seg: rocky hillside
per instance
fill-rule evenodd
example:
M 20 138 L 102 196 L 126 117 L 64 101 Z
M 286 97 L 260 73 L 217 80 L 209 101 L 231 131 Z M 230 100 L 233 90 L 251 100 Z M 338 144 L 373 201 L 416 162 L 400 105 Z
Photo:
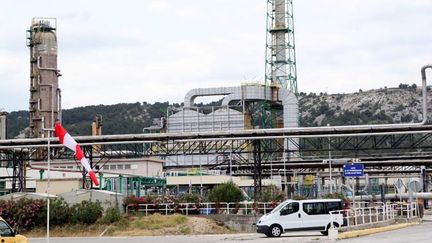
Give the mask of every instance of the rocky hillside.
M 416 122 L 422 120 L 422 95 L 421 90 L 414 85 L 410 86 L 402 84 L 397 88 L 384 88 L 376 90 L 364 91 L 348 94 L 318 94 L 313 93 L 307 94 L 301 93 L 299 101 L 301 116 L 300 122 L 301 126 L 324 126 L 328 124 L 335 125 L 372 124 L 383 123 L 395 123 Z M 431 100 L 430 94 L 429 96 L 429 105 Z
M 347 125 L 362 124 L 416 122 L 422 120 L 421 111 L 422 107 L 421 96 L 421 90 L 414 85 L 401 84 L 398 88 L 384 88 L 376 90 L 363 91 L 347 94 L 299 93 L 300 121 L 301 126 Z M 90 125 L 97 113 L 103 116 L 103 134 L 124 134 L 141 133 L 143 128 L 151 125 L 154 120 L 164 116 L 169 105 L 180 106 L 180 104 L 158 103 L 151 104 L 144 102 L 127 104 L 105 105 L 79 107 L 63 111 L 63 122 L 72 135 L 90 135 Z M 14 138 L 28 126 L 28 111 L 18 111 L 9 113 L 8 120 L 8 138 Z

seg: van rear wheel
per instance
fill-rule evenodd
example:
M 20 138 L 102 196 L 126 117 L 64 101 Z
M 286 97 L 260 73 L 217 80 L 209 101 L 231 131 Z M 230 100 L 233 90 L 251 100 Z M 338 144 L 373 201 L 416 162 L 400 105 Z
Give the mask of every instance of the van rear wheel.
M 276 225 L 272 225 L 269 229 L 268 235 L 266 236 L 273 237 L 279 237 L 282 233 L 282 228 L 280 226 Z

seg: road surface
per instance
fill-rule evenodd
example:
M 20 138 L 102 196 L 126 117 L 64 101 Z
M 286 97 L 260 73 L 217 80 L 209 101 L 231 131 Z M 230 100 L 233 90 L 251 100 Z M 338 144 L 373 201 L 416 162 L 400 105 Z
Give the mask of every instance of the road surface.
M 120 242 L 135 243 L 192 243 L 258 243 L 265 242 L 278 243 L 276 242 L 308 243 L 335 242 L 329 240 L 318 232 L 290 232 L 278 238 L 268 238 L 261 234 L 236 234 L 214 235 L 175 236 L 158 236 L 136 237 L 102 237 L 80 238 L 51 238 L 49 243 L 116 243 Z M 387 243 L 404 243 L 408 242 L 425 243 L 432 242 L 432 218 L 423 221 L 421 224 L 393 231 L 385 232 L 362 237 L 336 241 L 339 243 L 368 243 L 372 242 Z M 30 243 L 44 243 L 48 241 L 44 238 L 34 238 L 29 240 Z

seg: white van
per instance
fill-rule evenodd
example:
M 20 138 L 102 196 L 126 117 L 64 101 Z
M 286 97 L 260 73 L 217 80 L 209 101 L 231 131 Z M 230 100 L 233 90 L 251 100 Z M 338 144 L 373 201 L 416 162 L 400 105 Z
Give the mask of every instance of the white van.
M 281 203 L 269 213 L 261 217 L 257 223 L 257 232 L 265 234 L 269 237 L 278 237 L 283 233 L 289 231 L 318 230 L 324 235 L 327 235 L 332 222 L 329 212 L 338 210 L 342 210 L 343 204 L 341 199 L 316 199 L 314 200 L 288 200 Z M 343 214 L 333 214 L 333 224 L 335 228 L 343 225 Z

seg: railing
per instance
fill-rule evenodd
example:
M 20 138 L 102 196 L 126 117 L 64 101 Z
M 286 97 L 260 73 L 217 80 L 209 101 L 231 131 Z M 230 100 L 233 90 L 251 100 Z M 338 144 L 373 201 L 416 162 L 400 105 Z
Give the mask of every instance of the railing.
M 393 220 L 397 217 L 412 219 L 418 217 L 418 207 L 417 203 L 413 202 L 414 203 L 378 203 L 376 206 L 356 207 L 351 208 L 342 210 L 338 210 L 330 212 L 330 216 L 331 222 L 338 222 L 337 219 L 342 213 L 344 220 L 344 225 L 341 227 L 347 227 L 354 226 L 365 225 L 389 221 L 389 220 Z M 358 205 L 367 205 L 367 203 L 363 204 L 360 201 Z
M 167 215 L 170 214 L 179 213 L 187 215 L 192 214 L 202 214 L 206 215 L 213 214 L 228 214 L 251 215 L 265 214 L 268 213 L 276 207 L 278 203 L 266 202 L 257 202 L 223 203 L 206 202 L 204 203 L 171 203 L 149 204 L 130 204 L 126 205 L 126 213 L 139 212 L 143 213 L 147 216 L 148 214 L 155 213 L 159 213 Z
M 396 203 L 395 206 L 397 210 L 398 214 L 398 216 L 409 219 L 418 218 L 419 216 L 419 210 L 418 205 L 416 202 L 413 202 L 409 203 Z

